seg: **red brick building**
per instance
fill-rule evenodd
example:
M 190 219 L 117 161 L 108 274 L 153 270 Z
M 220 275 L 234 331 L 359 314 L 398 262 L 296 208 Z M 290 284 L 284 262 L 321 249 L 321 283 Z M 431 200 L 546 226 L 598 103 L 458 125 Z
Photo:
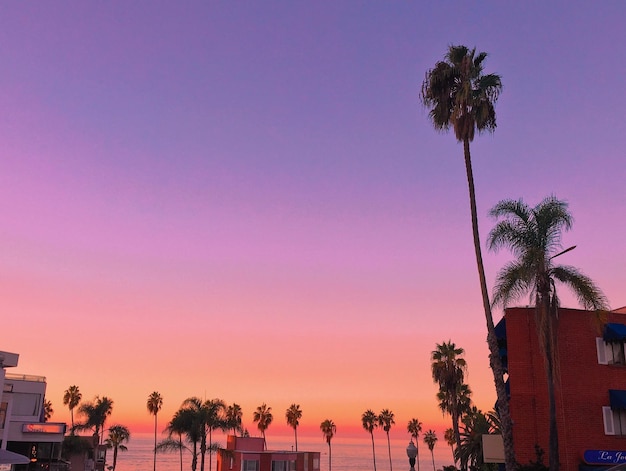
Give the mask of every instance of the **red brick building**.
M 263 438 L 257 437 L 238 437 L 230 435 L 227 438 L 227 449 L 219 449 L 217 456 L 217 471 L 320 471 L 320 452 L 290 451 L 265 451 Z
M 593 312 L 563 308 L 559 310 L 558 343 L 558 368 L 560 383 L 556 389 L 556 404 L 561 470 L 571 471 L 626 462 L 626 360 L 624 356 L 624 343 L 626 339 L 626 308 L 610 312 L 604 323 L 598 322 Z M 544 463 L 548 464 L 549 411 L 545 368 L 536 332 L 533 308 L 511 308 L 506 310 L 504 319 L 498 324 L 497 330 L 504 362 L 507 369 L 514 442 L 517 461 L 524 465 L 536 459 L 535 444 L 539 445 L 545 452 Z

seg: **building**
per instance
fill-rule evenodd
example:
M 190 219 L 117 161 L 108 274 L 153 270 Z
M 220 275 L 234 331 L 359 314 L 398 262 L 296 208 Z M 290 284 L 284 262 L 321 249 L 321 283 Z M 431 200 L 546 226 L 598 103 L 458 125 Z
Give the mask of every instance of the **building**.
M 14 374 L 6 372 L 6 368 L 17 367 L 19 354 L 0 351 L 0 383 L 2 387 L 0 391 L 0 470 L 30 471 L 42 469 L 53 470 L 59 470 L 65 467 L 64 463 L 60 461 L 61 450 L 66 428 L 66 423 L 44 422 L 43 418 L 46 387 L 46 378 L 41 376 Z
M 320 471 L 320 452 L 290 451 L 264 451 L 264 439 L 259 437 L 238 437 L 230 435 L 227 438 L 227 449 L 219 449 L 217 456 L 217 471 Z
M 626 462 L 626 359 L 624 355 L 624 344 L 626 340 L 626 307 L 610 312 L 605 319 L 598 319 L 594 312 L 561 308 L 559 312 L 557 369 L 560 383 L 556 388 L 556 406 L 561 470 L 577 471 L 604 467 Z M 535 444 L 545 451 L 544 463 L 548 464 L 549 414 L 546 374 L 536 331 L 533 308 L 508 308 L 496 329 L 500 343 L 503 362 L 507 372 L 516 459 L 523 465 L 536 460 Z

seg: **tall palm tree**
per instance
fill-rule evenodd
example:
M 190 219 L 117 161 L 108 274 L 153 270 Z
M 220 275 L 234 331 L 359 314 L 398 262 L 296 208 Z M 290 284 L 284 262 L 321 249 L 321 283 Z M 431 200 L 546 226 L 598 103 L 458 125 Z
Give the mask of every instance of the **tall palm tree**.
M 243 412 L 241 407 L 238 403 L 234 403 L 228 406 L 226 412 L 226 420 L 228 428 L 233 430 L 233 435 L 237 436 L 237 432 L 242 433 L 242 422 Z
M 98 437 L 98 443 L 102 443 L 105 428 L 104 426 L 107 418 L 112 414 L 113 400 L 105 396 L 102 397 L 96 396 L 95 402 L 82 403 L 78 410 L 80 414 L 85 415 L 86 419 L 84 423 L 74 426 L 78 429 L 93 429 L 94 435 Z
M 422 85 L 421 98 L 423 103 L 429 110 L 429 116 L 436 130 L 447 130 L 453 128 L 457 141 L 463 143 L 465 165 L 468 184 L 474 248 L 487 328 L 487 339 L 490 352 L 490 365 L 493 372 L 497 395 L 497 405 L 503 428 L 502 432 L 505 452 L 506 471 L 512 471 L 516 469 L 510 414 L 502 367 L 492 314 L 482 257 L 470 147 L 475 135 L 476 129 L 480 133 L 486 131 L 493 132 L 496 128 L 495 104 L 502 89 L 501 77 L 496 74 L 483 74 L 483 63 L 488 54 L 460 45 L 456 46 L 452 45 L 442 61 L 437 62 L 434 68 L 428 71 Z
M 444 438 L 451 449 L 452 455 L 455 464 L 456 466 L 457 458 L 457 454 L 455 453 L 454 446 L 456 443 L 455 435 L 454 434 L 454 430 L 451 428 L 447 428 L 449 429 L 446 429 L 444 434 Z
M 202 430 L 200 424 L 197 419 L 197 416 L 193 410 L 186 407 L 181 407 L 174 415 L 167 425 L 165 430 L 168 434 L 168 438 L 160 442 L 157 446 L 159 451 L 178 451 L 180 456 L 180 467 L 182 471 L 183 465 L 182 451 L 186 450 L 190 451 L 192 455 L 192 461 L 191 465 L 192 471 L 196 471 L 197 467 L 198 449 L 198 444 L 201 440 Z M 183 442 L 183 434 L 188 442 L 193 446 L 190 450 Z M 172 438 L 175 435 L 179 436 L 177 441 Z
M 329 461 L 328 470 L 332 471 L 332 456 L 331 441 L 334 436 L 336 432 L 336 426 L 332 420 L 326 419 L 320 424 L 320 428 L 327 443 L 329 448 Z
M 52 402 L 49 400 L 45 399 L 43 403 L 43 421 L 46 422 L 51 418 L 54 412 Z
M 433 471 L 437 471 L 435 469 L 434 454 L 434 448 L 436 443 L 438 439 L 435 432 L 431 429 L 424 434 L 423 440 L 426 443 L 431 453 L 433 467 Z
M 192 397 L 185 400 L 182 407 L 190 411 L 193 417 L 193 427 L 199 428 L 200 436 L 200 470 L 204 471 L 206 453 L 208 448 L 209 454 L 209 471 L 212 467 L 212 454 L 213 450 L 212 437 L 212 431 L 218 429 L 223 429 L 226 427 L 225 420 L 222 415 L 225 408 L 225 404 L 221 399 L 217 399 L 202 401 L 200 398 Z M 207 448 L 207 436 L 209 441 Z
M 256 410 L 253 414 L 253 421 L 256 423 L 259 430 L 262 434 L 264 442 L 264 447 L 267 451 L 267 444 L 265 434 L 265 432 L 273 420 L 273 416 L 271 412 L 271 407 L 268 407 L 265 402 L 260 406 L 258 406 Z
M 71 430 L 70 434 L 74 435 L 75 430 L 74 418 L 73 412 L 74 408 L 78 406 L 82 398 L 82 395 L 79 390 L 78 386 L 72 384 L 64 393 L 63 400 L 63 404 L 69 407 L 71 418 Z
M 371 436 L 373 456 L 374 471 L 376 471 L 376 461 L 374 441 L 373 431 L 377 427 L 378 423 L 378 417 L 370 408 L 363 413 L 361 418 L 363 427 Z
M 121 425 L 112 425 L 109 430 L 109 435 L 105 442 L 107 448 L 113 448 L 113 462 L 111 470 L 115 471 L 117 462 L 118 450 L 122 451 L 126 451 L 127 447 L 123 444 L 128 442 L 130 438 L 130 433 L 129 429 L 125 426 Z
M 461 357 L 464 353 L 463 348 L 457 348 L 455 344 L 450 341 L 435 345 L 436 349 L 431 354 L 431 369 L 434 382 L 439 384 L 440 389 L 440 393 L 443 397 L 442 403 L 445 407 L 445 411 L 451 415 L 452 419 L 452 426 L 457 447 L 460 443 L 459 423 L 461 410 L 459 403 L 459 395 L 460 387 L 463 383 L 464 377 L 467 367 L 466 361 Z M 466 464 L 462 460 L 460 468 L 464 471 L 466 470 Z
M 422 423 L 416 418 L 412 418 L 407 425 L 407 431 L 411 436 L 414 439 L 417 451 L 417 459 L 418 471 L 420 470 L 419 457 L 419 435 L 422 430 Z
M 299 405 L 294 403 L 287 409 L 285 415 L 287 423 L 290 426 L 294 429 L 295 439 L 295 448 L 296 452 L 298 451 L 297 430 L 298 425 L 300 420 L 302 416 L 302 412 Z
M 163 400 L 161 396 L 158 392 L 154 391 L 155 392 L 151 393 L 147 400 L 147 409 L 150 414 L 154 416 L 154 448 L 153 452 L 154 454 L 153 467 L 154 471 L 156 471 L 156 457 L 157 449 L 156 451 L 157 441 L 157 417 L 158 413 L 161 409 L 163 404 Z
M 574 267 L 554 264 L 554 258 L 569 250 L 558 252 L 561 248 L 561 233 L 571 228 L 573 220 L 566 203 L 551 195 L 532 208 L 521 200 L 502 200 L 489 213 L 498 221 L 488 236 L 488 247 L 495 251 L 507 246 L 517 259 L 504 266 L 497 276 L 493 299 L 494 305 L 507 306 L 509 302 L 528 292 L 534 298 L 537 332 L 546 368 L 549 402 L 549 463 L 551 471 L 557 471 L 559 464 L 555 396 L 557 356 L 558 318 L 559 299 L 556 287 L 557 281 L 569 287 L 585 308 L 598 311 L 608 309 L 608 303 L 602 292 L 592 280 Z
M 378 417 L 378 425 L 386 432 L 388 444 L 388 452 L 390 467 L 390 471 L 393 471 L 392 464 L 390 444 L 390 438 L 389 433 L 391 428 L 395 423 L 394 416 L 393 412 L 388 409 L 383 409 Z

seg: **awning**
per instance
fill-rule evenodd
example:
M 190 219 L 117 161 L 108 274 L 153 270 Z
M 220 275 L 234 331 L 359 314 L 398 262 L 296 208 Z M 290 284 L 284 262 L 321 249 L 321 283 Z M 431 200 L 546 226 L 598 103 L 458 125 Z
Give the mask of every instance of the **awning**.
M 0 449 L 0 464 L 11 464 L 9 465 L 18 464 L 26 464 L 30 463 L 30 459 L 23 455 L 2 449 Z
M 610 389 L 609 392 L 609 397 L 611 409 L 622 409 L 626 410 L 626 391 L 622 390 L 614 390 Z
M 608 342 L 615 341 L 622 341 L 626 340 L 626 325 L 617 323 L 606 323 L 604 331 L 603 339 Z

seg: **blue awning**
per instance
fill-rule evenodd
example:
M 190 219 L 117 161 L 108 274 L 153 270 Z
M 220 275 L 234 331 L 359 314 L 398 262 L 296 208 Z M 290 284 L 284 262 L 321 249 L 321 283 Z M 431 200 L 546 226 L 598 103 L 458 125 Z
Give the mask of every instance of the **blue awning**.
M 622 390 L 615 390 L 609 389 L 609 397 L 611 409 L 622 409 L 626 410 L 626 391 Z
M 603 339 L 608 342 L 615 341 L 622 341 L 626 340 L 626 325 L 617 323 L 606 323 L 604 331 Z
M 504 317 L 495 325 L 495 332 L 497 339 L 501 340 L 506 340 L 506 321 Z

